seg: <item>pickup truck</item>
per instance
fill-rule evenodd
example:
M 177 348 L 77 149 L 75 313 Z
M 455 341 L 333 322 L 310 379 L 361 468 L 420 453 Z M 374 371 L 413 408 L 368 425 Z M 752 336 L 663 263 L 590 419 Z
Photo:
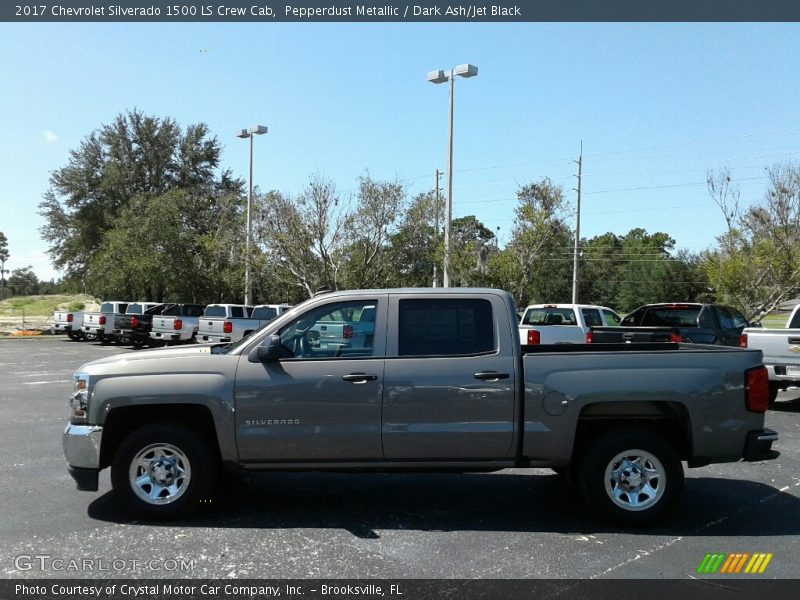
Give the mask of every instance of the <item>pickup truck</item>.
M 199 321 L 205 310 L 204 305 L 190 304 L 173 304 L 164 309 L 160 315 L 153 317 L 150 338 L 156 342 L 164 342 L 169 345 L 180 343 L 190 343 L 196 341 L 196 337 L 199 327 Z
M 595 343 L 668 342 L 683 342 L 732 346 L 741 346 L 745 343 L 741 335 L 749 323 L 736 309 L 721 305 L 702 303 L 661 303 L 644 305 L 635 310 L 622 319 L 619 327 L 592 327 L 586 342 Z
M 56 335 L 66 334 L 72 341 L 82 341 L 85 339 L 81 327 L 82 327 L 83 313 L 78 311 L 54 311 L 52 319 L 53 323 L 51 327 L 51 334 Z
M 81 366 L 74 375 L 70 421 L 62 437 L 67 464 L 79 490 L 98 491 L 98 471 L 110 466 L 113 491 L 125 511 L 149 518 L 180 518 L 209 500 L 219 473 L 261 470 L 494 471 L 506 468 L 550 467 L 574 479 L 585 503 L 602 517 L 623 526 L 647 525 L 666 517 L 679 503 L 684 481 L 683 460 L 691 467 L 723 462 L 759 461 L 777 457 L 772 445 L 778 434 L 764 427 L 769 382 L 759 351 L 687 344 L 554 345 L 520 346 L 513 298 L 506 291 L 486 289 L 414 289 L 342 291 L 314 297 L 286 312 L 260 331 L 234 344 L 189 346 L 105 357 Z M 314 326 L 346 311 L 354 314 L 375 307 L 374 337 L 361 347 L 329 348 L 311 344 Z
M 161 303 L 143 302 L 137 302 L 128 304 L 125 314 L 115 315 L 113 333 L 116 338 L 124 343 L 125 339 L 135 347 L 140 348 L 149 342 L 153 316 L 160 314 L 167 306 Z
M 762 351 L 769 378 L 769 398 L 771 404 L 775 402 L 779 391 L 788 387 L 800 385 L 800 304 L 792 310 L 784 329 L 746 328 L 743 332 L 743 345 Z
M 124 314 L 127 309 L 129 302 L 107 301 L 102 303 L 99 312 L 90 312 L 84 313 L 83 318 L 82 330 L 85 336 L 89 336 L 94 335 L 102 343 L 108 343 L 113 340 L 113 336 L 114 318 L 115 314 Z
M 607 326 L 614 327 L 619 326 L 621 319 L 617 313 L 607 307 L 592 305 L 566 304 L 535 304 L 527 307 L 520 320 L 519 331 L 521 342 L 529 345 L 563 343 L 576 343 L 583 344 L 587 342 L 587 335 L 593 326 Z
M 279 315 L 285 312 L 291 305 L 260 305 L 253 307 L 241 305 L 219 304 L 208 306 L 200 322 L 197 338 L 206 343 L 235 342 L 249 335 L 270 322 Z

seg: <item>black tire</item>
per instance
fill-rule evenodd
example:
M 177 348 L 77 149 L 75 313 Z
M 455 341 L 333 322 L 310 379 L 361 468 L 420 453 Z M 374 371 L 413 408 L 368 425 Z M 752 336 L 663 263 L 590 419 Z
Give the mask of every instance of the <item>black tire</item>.
M 130 340 L 130 344 L 135 348 L 140 348 L 144 347 L 147 342 L 147 340 L 143 338 L 139 337 L 131 337 Z
M 111 480 L 116 497 L 125 511 L 148 519 L 160 519 L 181 518 L 189 515 L 209 501 L 220 470 L 215 454 L 209 450 L 209 442 L 194 431 L 182 426 L 164 422 L 157 422 L 137 428 L 125 438 L 117 449 L 112 463 Z M 140 461 L 157 470 L 148 473 L 136 466 Z M 160 484 L 172 482 L 169 486 Z
M 682 464 L 670 443 L 657 433 L 646 429 L 632 427 L 610 430 L 599 435 L 587 444 L 577 473 L 577 480 L 582 499 L 589 509 L 608 522 L 627 527 L 640 527 L 650 525 L 667 517 L 676 507 L 681 497 L 684 483 L 684 476 Z
M 113 336 L 111 336 L 103 334 L 98 334 L 98 338 L 102 346 L 103 345 L 107 345 L 113 342 L 114 340 Z
M 769 390 L 768 403 L 770 407 L 775 405 L 780 388 L 778 384 L 774 382 L 769 382 Z
M 70 340 L 75 341 L 83 341 L 84 339 L 82 332 L 70 331 L 71 332 L 67 332 L 67 334 Z

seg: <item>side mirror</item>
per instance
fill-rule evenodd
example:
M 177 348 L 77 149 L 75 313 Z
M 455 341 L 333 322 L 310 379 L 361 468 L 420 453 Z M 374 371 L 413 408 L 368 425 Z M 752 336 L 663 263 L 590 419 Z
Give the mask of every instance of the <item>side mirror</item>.
M 267 337 L 263 343 L 251 350 L 248 356 L 249 362 L 258 363 L 262 363 L 277 362 L 281 355 L 281 339 L 279 335 L 274 334 Z

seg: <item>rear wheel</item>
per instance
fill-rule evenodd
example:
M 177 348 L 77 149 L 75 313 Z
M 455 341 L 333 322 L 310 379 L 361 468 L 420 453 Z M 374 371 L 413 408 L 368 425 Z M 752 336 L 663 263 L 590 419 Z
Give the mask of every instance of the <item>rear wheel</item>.
M 666 439 L 653 431 L 637 428 L 611 430 L 601 434 L 588 444 L 578 471 L 578 483 L 583 500 L 591 510 L 606 520 L 619 525 L 633 527 L 649 525 L 664 518 L 675 509 L 682 493 L 684 478 L 682 465 L 675 451 Z
M 134 431 L 123 440 L 116 452 L 112 465 L 111 478 L 114 492 L 125 510 L 149 518 L 156 519 L 182 517 L 191 513 L 210 497 L 219 471 L 218 462 L 208 448 L 208 443 L 193 430 L 177 425 L 162 422 L 146 425 Z
M 67 333 L 67 334 L 70 340 L 75 341 L 82 341 L 84 338 L 82 332 L 72 331 L 71 331 Z
M 146 340 L 144 338 L 138 337 L 131 337 L 130 340 L 131 345 L 136 348 L 142 348 L 146 344 Z

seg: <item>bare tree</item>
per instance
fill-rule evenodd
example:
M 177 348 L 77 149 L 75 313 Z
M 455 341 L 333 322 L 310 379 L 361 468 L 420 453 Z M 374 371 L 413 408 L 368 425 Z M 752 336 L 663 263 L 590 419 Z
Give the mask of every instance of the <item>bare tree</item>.
M 718 237 L 719 249 L 705 254 L 707 273 L 710 281 L 722 298 L 735 304 L 745 312 L 748 319 L 758 321 L 800 290 L 800 166 L 793 164 L 783 164 L 768 169 L 769 189 L 761 201 L 745 209 L 740 206 L 740 191 L 732 182 L 730 172 L 726 169 L 717 174 L 709 172 L 707 179 L 709 193 L 724 214 L 727 227 L 726 233 Z

